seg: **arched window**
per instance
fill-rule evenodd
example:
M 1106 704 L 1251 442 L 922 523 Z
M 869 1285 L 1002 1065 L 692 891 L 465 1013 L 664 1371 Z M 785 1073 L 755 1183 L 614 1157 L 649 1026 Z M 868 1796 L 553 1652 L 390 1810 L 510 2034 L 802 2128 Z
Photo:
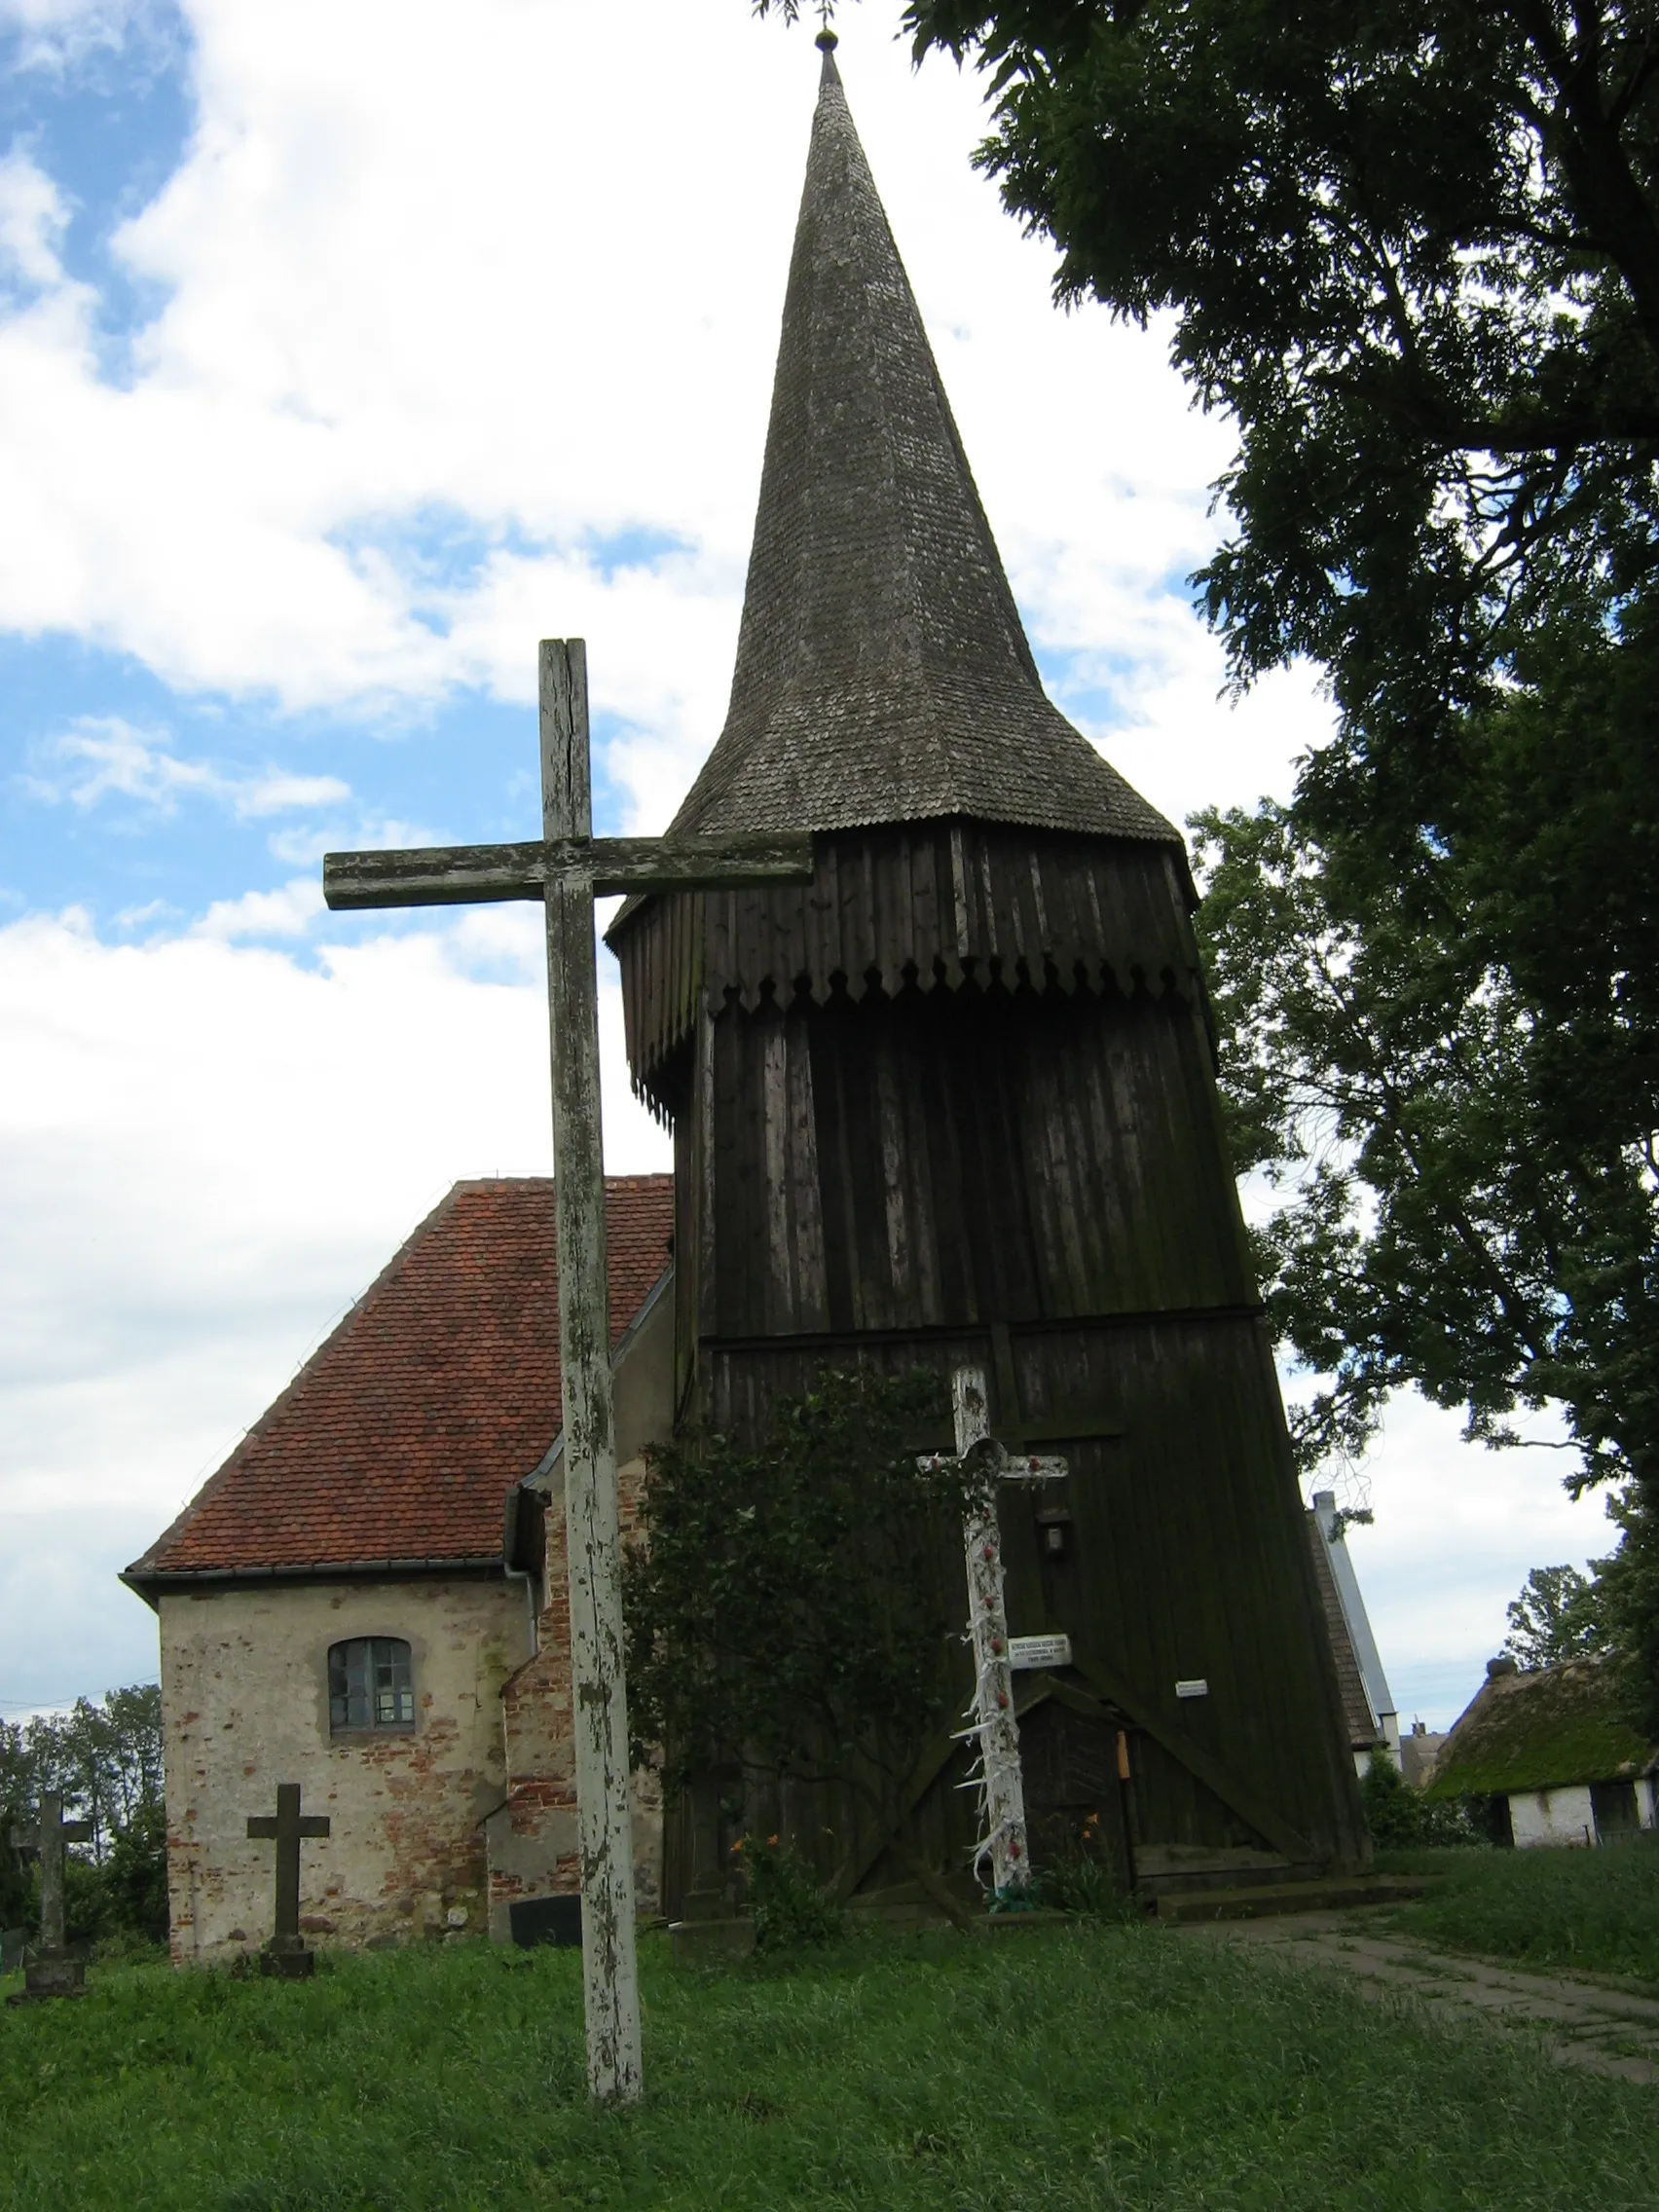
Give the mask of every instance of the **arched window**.
M 415 1720 L 410 1644 L 402 1640 L 366 1637 L 337 1643 L 330 1648 L 328 1660 L 331 1731 L 411 1728 Z

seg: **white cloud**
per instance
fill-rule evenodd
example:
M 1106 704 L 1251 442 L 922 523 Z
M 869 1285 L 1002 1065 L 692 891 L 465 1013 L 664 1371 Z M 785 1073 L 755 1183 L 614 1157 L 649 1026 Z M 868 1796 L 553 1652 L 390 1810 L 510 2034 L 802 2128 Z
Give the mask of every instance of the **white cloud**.
M 816 60 L 808 42 L 721 0 L 640 0 L 623 53 L 605 11 L 475 0 L 462 37 L 448 0 L 300 0 L 281 11 L 191 0 L 199 126 L 182 167 L 114 240 L 129 269 L 165 300 L 118 389 L 100 376 L 91 294 L 67 283 L 0 328 L 0 418 L 30 429 L 0 444 L 0 493 L 14 525 L 0 553 L 0 623 L 65 629 L 131 651 L 172 684 L 270 693 L 289 707 L 429 701 L 459 683 L 528 699 L 537 635 L 585 633 L 593 644 L 594 701 L 625 723 L 608 763 L 641 827 L 663 821 L 718 727 L 724 703 Z M 984 128 L 977 82 L 935 60 L 917 74 L 875 9 L 842 25 L 843 73 L 1014 579 L 1041 640 L 1061 655 L 1112 650 L 1114 711 L 1178 770 L 1182 806 L 1203 798 L 1237 739 L 1214 698 L 1221 673 L 1178 581 L 1213 545 L 1205 486 L 1228 458 L 1225 428 L 1192 411 L 1163 355 L 1167 337 L 1051 308 L 1050 248 L 1022 238 L 966 158 Z M 612 566 L 607 549 L 644 532 L 645 552 Z M 1282 787 L 1288 755 L 1261 771 Z
M 312 922 L 325 910 L 320 883 L 313 876 L 297 878 L 274 891 L 251 891 L 236 899 L 214 902 L 190 932 L 195 937 L 230 941 L 238 939 L 303 936 Z
M 23 779 L 32 795 L 53 803 L 67 800 L 86 811 L 111 793 L 129 798 L 161 815 L 171 815 L 181 794 L 200 794 L 225 803 L 241 820 L 336 803 L 350 797 L 350 788 L 339 778 L 270 770 L 250 775 L 235 775 L 206 760 L 182 758 L 168 750 L 164 733 L 142 730 L 120 717 L 78 717 L 72 728 L 34 747 L 35 771 Z
M 111 1575 L 162 1529 L 453 1179 L 470 1174 L 548 1172 L 551 1161 L 539 914 L 527 906 L 461 915 L 453 926 L 402 936 L 374 935 L 372 921 L 337 921 L 314 968 L 273 949 L 234 944 L 227 929 L 112 948 L 75 912 L 0 928 L 0 1692 L 22 1697 L 99 1689 L 153 1669 L 153 1631 L 139 1603 L 112 1596 Z M 620 1172 L 668 1165 L 666 1140 L 631 1099 L 621 1056 L 619 994 L 610 972 L 602 994 L 608 1164 Z
M 158 898 L 148 902 L 121 909 L 114 917 L 117 927 L 128 930 L 137 929 L 147 923 L 165 923 L 181 919 L 180 910 L 168 901 Z
M 1493 1452 L 1461 1442 L 1458 1418 L 1408 1392 L 1393 1402 L 1366 1468 L 1376 1523 L 1348 1530 L 1347 1539 L 1384 1667 L 1407 1722 L 1417 1714 L 1435 1726 L 1447 1723 L 1478 1690 L 1487 1659 L 1499 1650 L 1507 1631 L 1505 1609 L 1533 1567 L 1604 1556 L 1615 1541 L 1600 1495 L 1571 1500 L 1563 1487 L 1564 1456 L 1548 1451 Z
M 338 802 L 350 797 L 350 788 L 337 777 L 322 775 L 306 776 L 274 771 L 236 786 L 233 796 L 236 812 L 242 818 L 256 818 L 277 813 L 296 811 Z
M 57 247 L 69 214 L 55 183 L 23 150 L 15 148 L 0 161 L 0 279 L 18 278 L 31 287 L 53 287 L 63 281 Z
M 117 52 L 153 12 L 148 0 L 0 0 L 0 27 L 21 33 L 18 67 L 55 73 L 68 69 L 93 51 Z
M 157 734 L 145 732 L 119 717 L 80 717 L 73 728 L 34 748 L 35 757 L 49 769 L 26 778 L 32 794 L 53 803 L 67 799 L 86 810 L 111 793 L 136 800 L 164 813 L 170 813 L 181 791 L 213 792 L 220 781 L 207 763 L 183 761 L 169 753 Z

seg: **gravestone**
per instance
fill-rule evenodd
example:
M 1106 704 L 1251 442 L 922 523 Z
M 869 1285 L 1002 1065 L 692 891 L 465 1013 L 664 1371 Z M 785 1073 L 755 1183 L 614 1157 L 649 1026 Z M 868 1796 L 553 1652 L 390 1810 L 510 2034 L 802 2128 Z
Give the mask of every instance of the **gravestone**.
M 304 1978 L 313 1972 L 315 1955 L 304 1943 L 299 1927 L 300 1848 L 301 1839 L 328 1837 L 331 1825 L 328 1817 L 301 1814 L 302 1786 L 295 1784 L 278 1784 L 276 1815 L 249 1817 L 245 1825 L 249 1840 L 276 1840 L 274 1934 L 262 1950 L 260 1971 L 287 1978 Z
M 64 1890 L 65 1846 L 68 1842 L 89 1840 L 93 1830 L 87 1821 L 62 1821 L 60 1792 L 42 1791 L 38 1821 L 32 1827 L 14 1829 L 13 1842 L 18 1848 L 37 1852 L 40 1865 L 40 1946 L 36 1957 L 25 1964 L 25 1989 L 7 2000 L 12 2005 L 85 1994 L 85 1962 L 65 1945 Z

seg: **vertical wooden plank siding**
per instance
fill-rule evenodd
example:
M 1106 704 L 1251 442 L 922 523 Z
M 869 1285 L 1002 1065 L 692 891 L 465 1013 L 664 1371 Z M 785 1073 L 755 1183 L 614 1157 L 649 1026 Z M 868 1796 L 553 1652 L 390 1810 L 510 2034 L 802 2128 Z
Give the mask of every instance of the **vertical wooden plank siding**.
M 890 1371 L 986 1361 L 990 1321 L 1009 1325 L 1020 1405 L 1034 1420 L 1072 1405 L 1112 1408 L 1122 1435 L 1065 1443 L 1073 1545 L 1063 1563 L 1043 1556 L 1035 1503 L 1009 1501 L 1005 1544 L 1014 1633 L 1063 1628 L 1121 1687 L 1131 1712 L 1103 1705 L 1074 1669 L 1079 1706 L 1047 1713 L 1040 1736 L 1058 1812 L 1122 1724 L 1133 1739 L 1138 1848 L 1268 1848 L 1248 1815 L 1182 1760 L 1180 1745 L 1320 1861 L 1355 1864 L 1366 1849 L 1277 1390 L 1220 1124 L 1182 861 L 1174 851 L 955 821 L 822 836 L 813 884 L 684 901 L 650 900 L 620 930 L 635 1081 L 689 1129 L 698 1255 L 682 1323 L 703 1417 L 739 1435 L 758 1436 L 779 1394 L 804 1390 L 824 1361 L 866 1359 Z M 940 1766 L 918 1810 L 919 1832 L 948 1864 L 973 1842 L 956 1754 Z M 813 1853 L 827 1825 L 846 1839 L 864 1816 L 839 1794 L 790 1790 L 777 1811 Z M 1207 1699 L 1176 1702 L 1176 1679 L 1208 1680 Z M 868 1881 L 892 1871 L 874 1837 Z M 635 957 L 660 938 L 673 956 Z

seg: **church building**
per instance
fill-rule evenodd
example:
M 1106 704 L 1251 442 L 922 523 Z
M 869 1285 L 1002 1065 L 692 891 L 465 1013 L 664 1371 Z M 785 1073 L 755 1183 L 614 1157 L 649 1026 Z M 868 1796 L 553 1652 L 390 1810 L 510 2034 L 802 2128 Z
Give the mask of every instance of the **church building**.
M 529 1177 L 456 1184 L 173 1525 L 122 1577 L 159 1612 L 173 1958 L 202 1964 L 256 1948 L 272 1931 L 272 1847 L 246 1838 L 247 1818 L 272 1812 L 278 1784 L 299 1783 L 304 1810 L 330 1820 L 328 1839 L 302 1845 L 302 1933 L 313 1940 L 367 1941 L 487 1932 L 500 1941 L 543 1932 L 535 1908 L 576 1888 L 570 1671 L 557 1445 L 562 1421 L 553 1184 Z M 624 1527 L 637 1511 L 643 1449 L 672 1423 L 672 1179 L 646 1175 L 607 1181 L 610 1308 Z M 636 1785 L 636 1859 L 642 1909 L 654 1911 L 660 1891 L 660 1805 L 648 1773 Z
M 1062 1496 L 1009 1498 L 1003 1525 L 1010 1628 L 1045 1643 L 1016 1699 L 1032 1831 L 1089 1819 L 1122 1881 L 1152 1888 L 1356 1866 L 1368 1852 L 1329 1624 L 1222 1130 L 1184 843 L 1047 699 L 825 36 L 824 68 L 790 278 L 728 719 L 669 834 L 812 832 L 811 884 L 641 896 L 612 924 L 635 1088 L 674 1127 L 675 1175 L 608 1183 L 609 1279 L 625 1520 L 638 1509 L 642 1448 L 690 1419 L 756 1440 L 774 1402 L 830 1364 L 984 1369 L 999 1439 L 1065 1456 Z M 574 1885 L 551 1185 L 459 1184 L 182 1517 L 126 1577 L 160 1609 L 175 1954 L 206 1958 L 258 1941 L 269 1923 L 269 1853 L 240 1839 L 283 1780 L 333 1826 L 304 1850 L 305 1926 L 349 1940 L 459 1929 L 525 1936 L 556 1921 Z M 719 1888 L 749 1808 L 720 1774 L 663 1813 L 647 1772 L 636 1788 L 636 1862 L 642 1907 L 681 1914 Z M 914 1832 L 937 1870 L 967 1888 L 975 1837 L 963 1745 L 943 1734 L 913 1777 Z M 810 1854 L 831 1829 L 847 1894 L 895 1890 L 904 1870 L 886 1838 L 806 1789 L 787 1797 L 779 1821 Z

